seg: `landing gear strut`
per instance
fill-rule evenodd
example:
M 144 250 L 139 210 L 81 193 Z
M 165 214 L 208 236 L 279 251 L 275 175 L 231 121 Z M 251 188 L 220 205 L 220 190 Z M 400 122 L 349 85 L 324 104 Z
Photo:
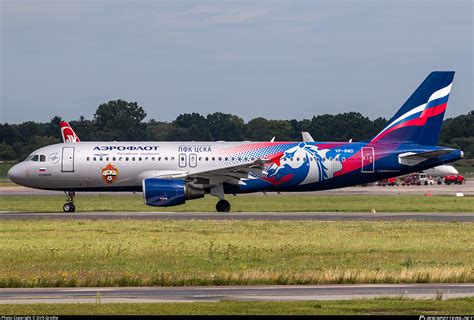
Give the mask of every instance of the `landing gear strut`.
M 231 207 L 230 203 L 226 200 L 219 200 L 216 205 L 216 210 L 219 212 L 229 212 L 231 208 Z
M 211 195 L 219 198 L 220 200 L 217 202 L 216 207 L 217 212 L 229 212 L 231 208 L 231 207 L 230 203 L 226 200 L 224 198 L 224 191 L 223 184 L 219 184 L 212 188 L 211 187 L 210 193 Z
M 74 202 L 75 192 L 73 191 L 64 191 L 67 197 L 66 204 L 64 204 L 63 209 L 64 212 L 75 212 L 75 207 Z

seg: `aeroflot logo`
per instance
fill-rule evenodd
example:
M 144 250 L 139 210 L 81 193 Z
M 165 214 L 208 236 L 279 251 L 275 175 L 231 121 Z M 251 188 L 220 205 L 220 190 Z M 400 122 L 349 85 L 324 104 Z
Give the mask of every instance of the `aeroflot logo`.
M 123 151 L 127 150 L 130 151 L 138 151 L 136 150 L 143 151 L 154 151 L 158 150 L 159 146 L 95 146 L 93 150 L 104 151 L 110 151 L 114 150 Z

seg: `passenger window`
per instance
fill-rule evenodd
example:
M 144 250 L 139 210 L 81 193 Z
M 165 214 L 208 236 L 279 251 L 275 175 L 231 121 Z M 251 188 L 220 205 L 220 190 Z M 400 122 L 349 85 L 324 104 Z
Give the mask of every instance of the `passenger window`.
M 99 161 L 103 161 L 103 158 L 101 157 L 100 156 Z
M 139 156 L 138 161 L 142 161 L 142 157 L 140 157 Z
M 96 157 L 93 157 L 93 161 L 96 161 Z
M 165 157 L 164 160 L 167 161 L 168 161 L 168 157 Z
M 129 161 L 129 157 L 127 157 L 126 156 L 125 161 Z
M 132 161 L 135 161 L 135 157 L 132 157 Z
M 104 158 L 107 160 L 105 161 L 109 161 L 109 157 Z
M 113 157 L 112 160 L 115 161 L 116 161 L 116 157 Z
M 155 157 L 152 157 L 151 160 L 154 161 L 155 161 Z
M 40 162 L 45 162 L 46 160 L 46 159 L 45 155 L 40 155 Z
M 90 157 L 88 157 L 87 156 L 86 161 L 90 161 Z

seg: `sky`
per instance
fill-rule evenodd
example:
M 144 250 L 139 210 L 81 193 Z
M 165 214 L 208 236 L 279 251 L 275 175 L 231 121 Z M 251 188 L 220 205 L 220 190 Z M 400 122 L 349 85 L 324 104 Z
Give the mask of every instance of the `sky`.
M 82 116 L 91 119 L 99 104 L 118 99 L 136 102 L 146 110 L 149 119 L 172 121 L 181 113 L 197 112 L 205 115 L 216 111 L 235 114 L 247 121 L 258 116 L 273 119 L 302 119 L 321 114 L 356 111 L 372 119 L 392 116 L 429 73 L 434 70 L 455 70 L 456 74 L 446 116 L 451 117 L 474 110 L 473 95 L 473 0 L 439 1 L 378 1 L 374 0 L 348 1 L 172 1 L 73 0 L 45 1 L 0 0 L 1 19 L 0 56 L 0 122 L 48 121 L 56 115 L 68 120 L 75 120 Z

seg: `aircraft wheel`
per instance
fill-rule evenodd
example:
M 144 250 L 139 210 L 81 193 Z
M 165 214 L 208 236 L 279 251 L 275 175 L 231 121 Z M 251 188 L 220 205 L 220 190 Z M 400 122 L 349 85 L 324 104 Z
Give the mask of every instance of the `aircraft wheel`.
M 63 210 L 65 212 L 74 212 L 75 210 L 75 206 L 72 204 L 66 203 L 65 205 L 64 203 Z
M 216 208 L 217 212 L 229 212 L 231 208 L 231 207 L 230 203 L 226 200 L 219 200 L 216 205 Z

